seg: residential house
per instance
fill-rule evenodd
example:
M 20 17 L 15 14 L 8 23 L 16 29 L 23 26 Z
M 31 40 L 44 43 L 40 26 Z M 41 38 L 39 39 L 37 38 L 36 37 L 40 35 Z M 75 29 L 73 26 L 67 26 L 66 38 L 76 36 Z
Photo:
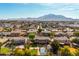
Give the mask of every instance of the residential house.
M 50 40 L 50 38 L 48 37 L 41 37 L 37 36 L 36 38 L 35 36 L 34 43 L 39 44 L 49 44 Z

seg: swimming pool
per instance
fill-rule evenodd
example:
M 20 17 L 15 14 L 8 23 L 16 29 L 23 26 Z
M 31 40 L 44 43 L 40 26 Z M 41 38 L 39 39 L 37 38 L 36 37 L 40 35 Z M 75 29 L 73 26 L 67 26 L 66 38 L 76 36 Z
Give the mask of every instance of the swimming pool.
M 40 50 L 40 55 L 46 55 L 47 52 L 45 47 L 41 47 Z

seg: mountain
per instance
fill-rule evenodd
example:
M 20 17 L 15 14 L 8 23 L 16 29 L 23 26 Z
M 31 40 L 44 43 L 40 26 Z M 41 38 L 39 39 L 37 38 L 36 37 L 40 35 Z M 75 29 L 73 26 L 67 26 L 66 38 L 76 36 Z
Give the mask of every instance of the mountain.
M 44 20 L 49 21 L 53 20 L 58 21 L 67 21 L 65 20 L 71 21 L 75 19 L 65 17 L 65 16 L 60 15 L 48 14 L 49 15 L 45 15 L 37 18 L 40 20 Z
M 36 20 L 39 21 L 37 20 L 44 21 L 79 21 L 79 19 L 75 19 L 64 17 L 66 16 L 52 14 L 48 14 L 48 15 L 41 16 L 37 18 L 27 18 L 27 20 Z

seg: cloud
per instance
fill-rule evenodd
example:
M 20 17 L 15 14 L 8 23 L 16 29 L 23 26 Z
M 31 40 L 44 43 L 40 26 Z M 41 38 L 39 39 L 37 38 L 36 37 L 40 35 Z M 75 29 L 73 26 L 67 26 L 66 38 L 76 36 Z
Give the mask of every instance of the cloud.
M 38 5 L 47 6 L 52 6 L 54 4 L 52 3 L 41 3 Z

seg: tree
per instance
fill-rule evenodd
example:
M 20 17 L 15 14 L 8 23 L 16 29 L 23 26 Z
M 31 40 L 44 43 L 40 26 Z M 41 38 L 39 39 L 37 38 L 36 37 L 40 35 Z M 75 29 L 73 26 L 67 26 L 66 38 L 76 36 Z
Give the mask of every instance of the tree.
M 13 54 L 15 46 L 15 44 L 14 46 L 15 42 L 12 38 L 11 43 L 10 47 L 11 45 L 12 54 Z
M 38 32 L 39 34 L 42 30 L 40 27 L 38 30 Z
M 60 47 L 59 42 L 56 40 L 54 40 L 51 45 L 52 49 L 53 49 L 53 53 L 56 54 L 57 54 L 58 51 Z
M 75 37 L 76 36 L 79 36 L 79 32 L 74 32 Z
M 74 55 L 70 52 L 69 48 L 71 47 L 67 46 L 63 46 L 65 47 L 60 49 L 61 51 L 61 56 L 72 56 Z
M 35 37 L 35 33 L 29 33 L 29 35 L 28 35 L 30 40 L 33 40 Z
M 31 56 L 31 50 L 30 49 L 26 49 L 25 51 L 25 55 L 30 56 Z
M 1 54 L 1 49 L 2 43 L 0 41 L 0 52 Z
M 79 56 L 79 47 L 76 51 L 75 55 L 78 56 Z
M 24 50 L 29 49 L 30 45 L 25 43 L 24 46 Z
M 50 35 L 51 39 L 52 38 L 55 36 L 55 32 L 51 32 Z
M 12 31 L 12 28 L 6 27 L 5 26 L 4 31 L 9 31 L 7 32 Z
M 71 41 L 77 44 L 79 44 L 79 39 L 76 38 Z

